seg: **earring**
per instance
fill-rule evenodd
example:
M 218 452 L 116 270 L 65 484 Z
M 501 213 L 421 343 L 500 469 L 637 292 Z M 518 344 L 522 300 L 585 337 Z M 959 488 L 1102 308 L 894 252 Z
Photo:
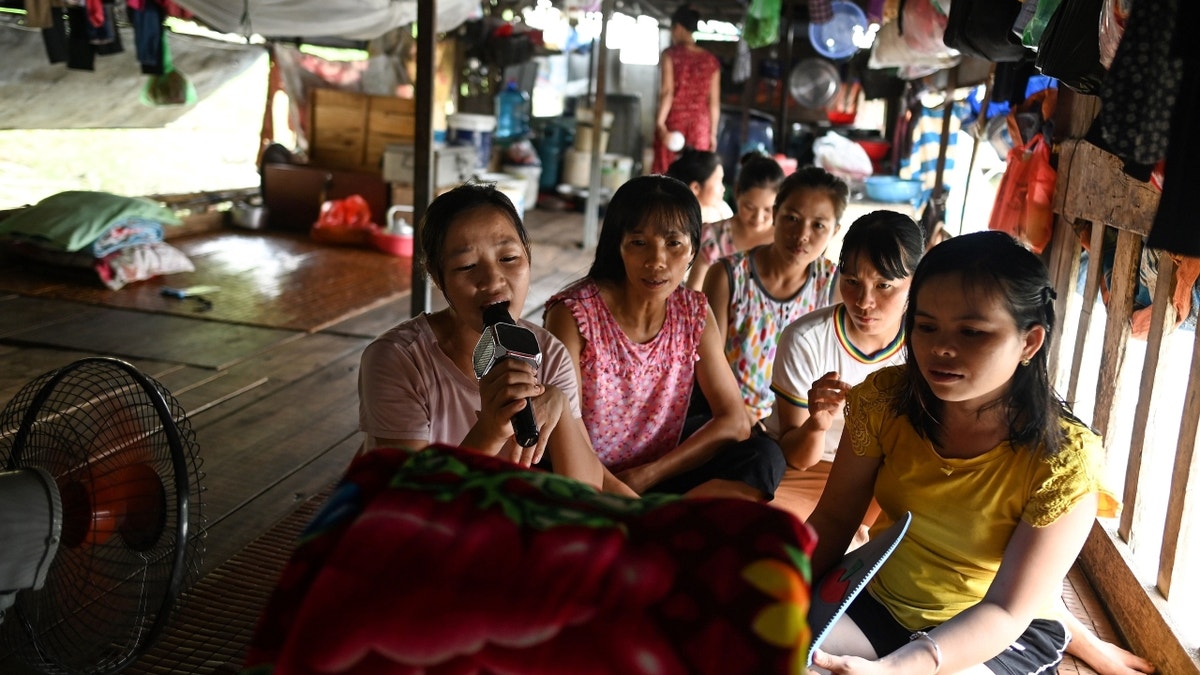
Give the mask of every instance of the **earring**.
M 1029 358 L 1025 358 L 1020 361 L 1020 365 L 1023 366 L 1029 366 L 1031 362 Z

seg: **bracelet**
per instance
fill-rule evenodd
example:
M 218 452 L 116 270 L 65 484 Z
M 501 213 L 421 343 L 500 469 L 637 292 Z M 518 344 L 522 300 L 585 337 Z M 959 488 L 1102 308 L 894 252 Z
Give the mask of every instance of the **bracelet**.
M 935 639 L 925 631 L 915 631 L 910 637 L 910 641 L 923 640 L 928 642 L 932 647 L 935 667 L 933 673 L 936 675 L 940 670 L 942 662 L 942 652 L 939 645 Z

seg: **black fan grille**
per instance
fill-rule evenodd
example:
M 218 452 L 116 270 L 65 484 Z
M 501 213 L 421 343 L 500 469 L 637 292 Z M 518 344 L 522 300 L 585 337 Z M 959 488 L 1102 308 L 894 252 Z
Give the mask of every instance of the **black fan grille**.
M 1 629 L 6 642 L 26 661 L 47 673 L 111 673 L 121 669 L 146 650 L 164 627 L 181 593 L 196 580 L 203 546 L 202 465 L 194 433 L 180 404 L 160 383 L 115 358 L 84 359 L 27 384 L 0 414 L 0 459 L 8 470 L 37 466 L 51 473 L 64 496 L 63 538 L 42 590 L 20 592 Z

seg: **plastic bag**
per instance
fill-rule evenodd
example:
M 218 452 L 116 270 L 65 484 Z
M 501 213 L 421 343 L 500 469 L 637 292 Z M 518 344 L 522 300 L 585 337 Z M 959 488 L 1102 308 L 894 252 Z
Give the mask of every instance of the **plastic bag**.
M 317 221 L 313 225 L 310 232 L 312 239 L 321 243 L 370 246 L 373 235 L 379 228 L 372 220 L 369 204 L 361 195 L 354 194 L 343 199 L 329 200 L 322 203 Z
M 1041 134 L 1036 134 L 1027 145 L 1015 147 L 1009 152 L 1007 166 L 996 196 L 989 222 L 988 229 L 1004 231 L 1015 237 L 1034 252 L 1040 254 L 1052 238 L 1053 214 L 1052 204 L 1056 180 L 1056 170 L 1051 166 L 1049 145 Z
M 1099 35 L 1100 59 L 1101 63 L 1106 69 L 1110 67 L 1114 59 L 1124 31 L 1132 0 L 1105 0 L 1100 16 Z
M 871 161 L 864 148 L 857 143 L 831 131 L 813 142 L 814 163 L 833 174 L 848 180 L 862 180 L 873 173 Z

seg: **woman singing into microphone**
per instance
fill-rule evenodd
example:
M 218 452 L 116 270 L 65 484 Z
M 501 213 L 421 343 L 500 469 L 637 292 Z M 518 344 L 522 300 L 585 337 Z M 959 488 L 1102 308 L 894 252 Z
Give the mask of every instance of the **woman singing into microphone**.
M 490 306 L 507 302 L 509 314 L 520 318 L 529 288 L 530 254 L 527 233 L 511 201 L 491 185 L 465 184 L 434 199 L 420 223 L 420 260 L 450 306 L 406 320 L 375 339 L 363 352 L 359 377 L 359 425 L 365 434 L 364 449 L 401 446 L 419 450 L 436 443 L 460 446 L 529 466 L 548 456 L 555 472 L 599 487 L 604 471 L 590 443 L 581 419 L 577 379 L 570 355 L 559 340 L 538 325 L 518 319 L 514 322 L 534 334 L 542 355 L 540 370 L 520 359 L 500 359 L 478 380 L 472 360 L 484 326 L 484 313 Z M 516 442 L 511 419 L 528 405 L 532 405 L 540 434 L 536 444 L 525 449 Z

